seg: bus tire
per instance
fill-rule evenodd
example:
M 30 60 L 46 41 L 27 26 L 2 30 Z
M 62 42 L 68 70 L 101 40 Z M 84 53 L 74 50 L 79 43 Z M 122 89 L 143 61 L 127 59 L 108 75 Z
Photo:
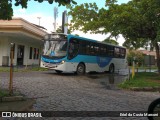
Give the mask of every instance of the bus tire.
M 55 69 L 56 73 L 62 73 L 64 71 L 56 70 Z
M 109 73 L 114 73 L 114 64 L 112 64 L 114 63 L 110 64 L 109 69 Z
M 76 73 L 79 75 L 84 75 L 85 73 L 85 65 L 83 63 L 79 63 L 77 67 L 77 69 Z
M 149 107 L 148 108 L 148 114 L 154 114 L 154 111 L 156 107 L 158 106 L 156 105 L 160 105 L 160 98 L 157 99 L 150 103 Z M 154 117 L 152 116 L 148 116 L 148 119 L 150 120 L 154 120 Z M 157 111 L 155 111 L 155 112 L 159 112 Z

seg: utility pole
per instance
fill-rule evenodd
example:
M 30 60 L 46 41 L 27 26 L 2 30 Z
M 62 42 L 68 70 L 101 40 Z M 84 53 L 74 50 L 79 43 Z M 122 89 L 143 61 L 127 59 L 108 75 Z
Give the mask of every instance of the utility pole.
M 56 24 L 57 24 L 56 20 L 58 16 L 58 8 L 56 7 L 54 7 L 54 32 L 56 32 Z
M 62 15 L 62 33 L 63 33 L 67 34 L 68 32 L 68 28 L 66 24 L 68 23 L 67 11 L 64 11 Z
M 10 57 L 10 75 L 9 88 L 9 94 L 12 95 L 13 93 L 13 60 L 14 50 L 15 44 L 13 43 L 11 43 Z
M 37 17 L 39 20 L 39 27 L 40 25 L 40 21 L 41 17 Z

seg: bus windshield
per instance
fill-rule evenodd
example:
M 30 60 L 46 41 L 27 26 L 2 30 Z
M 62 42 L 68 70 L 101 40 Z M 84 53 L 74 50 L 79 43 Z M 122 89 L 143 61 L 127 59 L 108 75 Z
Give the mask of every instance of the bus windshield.
M 58 40 L 60 39 L 52 41 L 48 40 L 45 40 L 43 54 L 44 55 L 53 57 L 52 56 L 62 57 L 60 56 L 66 56 L 67 52 L 67 40 Z

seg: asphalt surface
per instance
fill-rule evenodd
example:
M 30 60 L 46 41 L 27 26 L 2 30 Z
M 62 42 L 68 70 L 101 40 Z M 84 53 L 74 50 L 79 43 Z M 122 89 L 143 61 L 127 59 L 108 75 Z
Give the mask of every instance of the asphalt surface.
M 70 73 L 66 73 L 58 74 L 53 71 L 46 71 L 44 72 L 16 72 L 12 75 L 14 76 L 13 80 L 14 92 L 19 91 L 23 94 L 27 96 L 28 98 L 32 98 L 36 99 L 36 104 L 33 106 L 35 111 L 118 111 L 122 112 L 129 111 L 147 111 L 149 104 L 154 100 L 160 96 L 159 92 L 136 92 L 132 91 L 122 90 L 117 87 L 117 84 L 121 83 L 125 78 L 127 76 L 117 75 L 113 75 L 102 73 L 87 74 L 84 76 L 78 76 Z M 84 120 L 82 119 L 89 120 L 129 120 L 147 120 L 147 117 L 69 117 L 65 118 L 61 117 L 57 117 L 53 118 L 46 118 L 52 120 L 54 119 L 57 120 L 65 119 L 70 120 Z M 4 73 L 0 73 L 0 88 L 8 88 L 9 76 L 9 72 Z M 46 119 L 45 117 L 40 119 Z M 23 119 L 22 117 L 18 119 Z M 36 118 L 38 120 L 41 118 Z

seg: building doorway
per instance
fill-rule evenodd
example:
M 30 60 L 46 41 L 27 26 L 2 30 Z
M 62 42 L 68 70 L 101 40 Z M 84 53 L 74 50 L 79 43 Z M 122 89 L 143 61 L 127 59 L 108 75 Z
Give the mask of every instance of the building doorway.
M 24 55 L 24 46 L 22 45 L 18 45 L 17 48 L 17 65 L 23 65 Z

